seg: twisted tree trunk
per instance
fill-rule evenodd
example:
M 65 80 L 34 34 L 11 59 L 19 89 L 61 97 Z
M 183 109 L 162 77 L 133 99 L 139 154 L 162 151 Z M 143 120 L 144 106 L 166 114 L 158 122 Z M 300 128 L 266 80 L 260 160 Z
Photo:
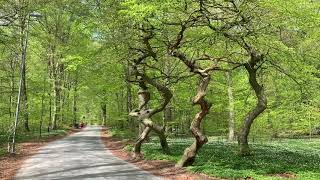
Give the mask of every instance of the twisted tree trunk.
M 157 54 L 154 52 L 152 47 L 149 41 L 155 36 L 152 30 L 150 31 L 145 29 L 141 31 L 145 34 L 141 40 L 144 45 L 145 45 L 145 49 L 139 50 L 142 54 L 139 58 L 134 60 L 133 69 L 133 73 L 139 80 L 140 91 L 139 92 L 139 98 L 140 102 L 139 109 L 132 112 L 129 115 L 138 117 L 141 123 L 145 126 L 144 129 L 135 145 L 134 150 L 134 157 L 138 157 L 141 153 L 141 146 L 143 141 L 147 138 L 150 131 L 149 129 L 153 130 L 159 136 L 162 148 L 165 153 L 169 153 L 169 149 L 168 144 L 166 139 L 164 127 L 159 126 L 152 122 L 151 117 L 156 114 L 163 111 L 170 101 L 172 97 L 172 93 L 167 87 L 162 85 L 155 80 L 148 77 L 145 73 L 145 66 L 143 66 L 143 73 L 139 73 L 138 66 L 141 65 L 144 60 L 149 57 L 156 59 Z M 153 110 L 152 109 L 148 109 L 147 105 L 150 99 L 150 94 L 147 88 L 146 83 L 151 85 L 156 88 L 158 92 L 159 92 L 163 99 L 163 103 L 161 104 Z
M 147 110 L 147 105 L 150 99 L 150 94 L 145 84 L 144 83 L 140 83 L 140 89 L 138 93 L 139 105 L 139 109 L 137 110 L 136 111 L 137 114 L 132 116 L 137 116 L 141 122 L 140 124 L 139 122 L 139 137 L 134 146 L 134 150 L 133 151 L 134 153 L 133 158 L 138 159 L 142 158 L 141 149 L 142 144 L 146 139 L 147 141 L 148 136 L 151 131 L 151 128 L 147 126 L 143 123 L 143 116 L 147 116 L 147 113 L 149 113 L 149 110 Z M 131 117 L 133 113 L 130 113 Z
M 149 119 L 144 119 L 142 122 L 145 126 L 151 128 L 151 130 L 152 130 L 158 135 L 162 149 L 164 153 L 168 153 L 170 152 L 169 148 L 165 134 L 165 128 L 158 125 L 154 123 Z
M 134 153 L 133 158 L 138 159 L 142 158 L 141 150 L 141 146 L 142 144 L 146 139 L 151 131 L 151 128 L 147 127 L 146 126 L 140 135 L 134 146 L 134 150 L 133 151 Z
M 138 110 L 134 110 L 136 111 L 130 113 L 131 116 L 135 116 L 139 118 L 140 121 L 144 128 L 138 139 L 135 144 L 133 152 L 134 152 L 133 158 L 138 159 L 142 158 L 141 151 L 141 147 L 143 142 L 147 139 L 148 135 L 151 131 L 151 130 L 155 132 L 159 137 L 161 146 L 164 153 L 170 153 L 169 148 L 165 134 L 165 132 L 164 128 L 152 122 L 151 117 L 155 114 L 162 111 L 171 99 L 172 95 L 170 91 L 167 92 L 168 89 L 161 89 L 164 87 L 159 84 L 158 84 L 151 79 L 143 75 L 143 82 L 140 82 L 140 91 L 138 92 L 140 105 Z M 145 81 L 146 81 L 154 86 L 160 91 L 162 95 L 165 99 L 165 102 L 159 107 L 154 110 L 148 109 L 147 106 L 150 99 L 150 94 L 147 87 L 144 82 Z
M 245 68 L 247 71 L 249 75 L 249 81 L 250 85 L 255 92 L 255 94 L 257 98 L 257 103 L 255 107 L 246 115 L 240 132 L 238 138 L 238 142 L 240 146 L 240 155 L 246 156 L 251 154 L 248 142 L 248 138 L 250 131 L 252 125 L 254 121 L 267 107 L 267 100 L 264 91 L 264 87 L 258 83 L 257 76 L 257 71 L 259 67 L 260 66 L 256 67 L 259 62 L 263 61 L 263 56 L 259 54 L 258 55 L 255 51 L 251 51 L 251 58 L 249 63 L 245 64 Z
M 198 87 L 197 95 L 193 97 L 193 105 L 198 105 L 201 107 L 201 111 L 195 116 L 191 123 L 190 129 L 195 139 L 194 143 L 190 147 L 186 148 L 182 157 L 176 165 L 178 167 L 183 167 L 191 165 L 194 163 L 198 150 L 205 144 L 207 143 L 208 139 L 201 130 L 201 125 L 202 121 L 209 112 L 210 108 L 211 108 L 212 104 L 208 102 L 205 98 L 207 90 L 211 77 L 209 73 L 211 71 L 219 69 L 215 64 L 212 66 L 204 69 L 199 66 L 192 60 L 188 59 L 187 55 L 177 50 L 173 49 L 171 53 L 175 57 L 181 61 L 189 68 L 191 72 L 200 76 L 200 83 Z M 179 35 L 177 39 L 181 38 L 183 36 Z M 182 31 L 183 33 L 183 28 Z
M 206 136 L 201 132 L 200 126 L 202 121 L 209 112 L 209 111 L 211 107 L 211 103 L 207 102 L 205 98 L 208 85 L 210 81 L 210 75 L 206 74 L 201 76 L 201 81 L 199 86 L 197 95 L 193 98 L 193 103 L 194 105 L 198 105 L 201 107 L 201 111 L 195 116 L 191 123 L 190 129 L 195 139 L 194 143 L 189 147 L 185 149 L 184 153 L 182 157 L 176 165 L 178 167 L 183 167 L 191 165 L 194 163 L 198 150 L 205 144 L 206 144 L 208 140 Z

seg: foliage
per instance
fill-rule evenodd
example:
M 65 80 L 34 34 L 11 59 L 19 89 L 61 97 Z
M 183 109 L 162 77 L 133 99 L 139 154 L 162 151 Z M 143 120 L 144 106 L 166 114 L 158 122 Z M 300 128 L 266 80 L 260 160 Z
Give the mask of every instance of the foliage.
M 220 177 L 234 179 L 250 177 L 254 179 L 279 179 L 271 176 L 274 175 L 287 173 L 296 175 L 297 179 L 319 179 L 319 164 L 320 160 L 319 153 L 320 142 L 318 139 L 306 140 L 280 139 L 281 141 L 266 142 L 253 144 L 254 156 L 244 157 L 238 156 L 237 145 L 233 143 L 229 143 L 225 141 L 218 141 L 217 139 L 213 139 L 200 151 L 196 162 L 193 167 L 188 168 L 192 171 L 205 173 L 215 177 Z M 189 144 L 191 139 L 170 139 L 171 155 L 163 155 L 159 146 L 156 142 L 147 143 L 144 151 L 146 159 L 166 160 L 177 161 L 184 149 Z
M 106 124 L 112 129 L 113 135 L 123 138 L 137 138 L 139 130 L 139 121 L 127 115 L 139 106 L 137 77 L 133 72 L 139 58 L 147 52 L 154 55 L 145 58 L 137 68 L 159 84 L 164 85 L 172 91 L 173 97 L 167 109 L 153 117 L 153 122 L 165 126 L 167 137 L 190 137 L 190 123 L 199 108 L 192 106 L 192 97 L 196 94 L 199 80 L 182 61 L 172 56 L 172 49 L 181 37 L 181 42 L 176 48 L 182 51 L 195 64 L 204 68 L 215 65 L 220 68 L 210 74 L 212 78 L 206 97 L 213 105 L 201 126 L 201 130 L 207 135 L 226 139 L 229 130 L 230 112 L 235 114 L 235 132 L 240 132 L 246 115 L 256 104 L 257 98 L 249 83 L 248 74 L 243 67 L 251 57 L 248 53 L 248 45 L 258 52 L 264 54 L 264 61 L 260 64 L 257 73 L 257 81 L 263 85 L 268 102 L 268 108 L 255 119 L 250 130 L 249 140 L 264 139 L 265 141 L 280 138 L 296 138 L 315 137 L 320 134 L 320 86 L 319 43 L 320 1 L 292 0 L 231 1 L 159 0 L 107 0 L 103 1 L 81 0 L 58 0 L 46 1 L 34 0 L 22 1 L 8 0 L 0 2 L 0 144 L 6 144 L 12 132 L 16 109 L 20 76 L 20 66 L 23 53 L 23 41 L 28 37 L 26 79 L 26 91 L 23 95 L 17 139 L 23 141 L 36 136 L 40 129 L 45 133 L 49 129 L 55 129 L 52 124 L 55 120 L 59 129 L 82 122 L 89 124 Z M 309 170 L 311 179 L 317 177 L 312 159 L 320 159 L 310 153 L 318 146 L 316 141 L 305 142 L 297 140 L 283 140 L 287 143 L 263 143 L 254 145 L 255 156 L 246 158 L 237 157 L 235 144 L 214 142 L 204 147 L 199 156 L 198 164 L 190 169 L 222 177 L 244 177 L 269 178 L 266 174 L 288 171 L 297 173 L 299 177 L 306 176 Z M 172 156 L 160 155 L 155 147 L 151 144 L 147 146 L 147 151 L 154 153 L 155 158 L 176 160 L 188 143 L 174 139 L 170 142 L 173 149 Z M 150 107 L 155 107 L 163 101 L 155 87 L 148 87 L 151 94 Z M 234 110 L 230 109 L 229 88 L 233 91 Z M 226 70 L 231 72 L 232 84 L 227 83 Z M 203 153 L 212 155 L 212 160 L 206 162 Z M 300 168 L 298 164 L 299 159 L 308 166 Z M 36 11 L 42 17 L 30 17 Z M 29 123 L 30 133 L 24 125 Z M 273 169 L 271 166 L 272 161 L 277 162 Z M 179 32 L 186 27 L 182 37 Z M 297 160 L 292 159 L 294 155 L 299 156 Z M 150 152 L 147 157 L 152 158 Z

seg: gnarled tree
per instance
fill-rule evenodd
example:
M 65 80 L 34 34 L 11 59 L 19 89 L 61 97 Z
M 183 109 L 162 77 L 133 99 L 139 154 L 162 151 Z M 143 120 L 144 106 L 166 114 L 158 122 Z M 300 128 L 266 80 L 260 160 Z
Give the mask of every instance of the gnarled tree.
M 263 53 L 259 52 L 258 47 L 257 49 L 251 44 L 246 41 L 246 39 L 254 38 L 257 33 L 261 31 L 261 28 L 249 14 L 245 14 L 241 8 L 247 7 L 246 8 L 250 7 L 251 2 L 231 1 L 227 1 L 223 3 L 219 6 L 214 6 L 216 2 L 203 1 L 199 1 L 199 5 L 201 14 L 207 27 L 216 33 L 236 44 L 240 49 L 244 50 L 245 56 L 249 57 L 249 61 L 245 60 L 244 62 L 230 62 L 233 64 L 238 64 L 237 68 L 238 67 L 244 67 L 248 73 L 249 77 L 249 83 L 251 87 L 254 91 L 257 98 L 257 103 L 255 107 L 247 113 L 244 119 L 242 126 L 238 135 L 238 142 L 240 146 L 240 155 L 250 155 L 250 149 L 248 143 L 248 138 L 250 131 L 250 129 L 254 121 L 267 107 L 267 100 L 265 95 L 263 86 L 258 83 L 257 76 L 257 72 L 259 68 L 263 65 L 265 57 Z M 219 16 L 216 16 L 217 11 L 218 12 L 229 18 L 226 19 L 219 19 Z M 222 23 L 218 27 L 215 22 L 218 20 Z M 239 51 L 236 48 L 235 51 Z
M 136 49 L 141 54 L 138 59 L 134 60 L 133 66 L 133 70 L 132 74 L 138 79 L 140 89 L 138 93 L 139 99 L 139 108 L 132 111 L 129 115 L 134 117 L 138 117 L 140 123 L 144 126 L 143 130 L 135 144 L 134 149 L 134 158 L 141 159 L 141 148 L 142 144 L 146 139 L 151 131 L 154 131 L 159 137 L 162 149 L 164 153 L 169 153 L 169 147 L 166 139 L 165 132 L 165 127 L 158 125 L 152 121 L 152 116 L 158 113 L 163 111 L 169 103 L 172 97 L 171 91 L 164 85 L 154 79 L 149 77 L 145 72 L 145 70 L 139 70 L 139 65 L 144 67 L 141 69 L 145 69 L 145 62 L 149 56 L 156 59 L 156 54 L 153 49 L 149 41 L 154 37 L 153 28 L 149 29 L 141 29 L 145 35 L 141 41 L 146 48 Z M 150 109 L 148 106 L 150 99 L 150 95 L 147 84 L 155 87 L 162 97 L 164 102 L 154 109 Z
M 153 131 L 159 136 L 161 146 L 164 153 L 169 153 L 169 147 L 166 139 L 165 132 L 165 127 L 158 125 L 151 120 L 152 116 L 158 113 L 163 111 L 172 98 L 172 94 L 170 90 L 164 86 L 154 80 L 150 78 L 146 75 L 136 71 L 135 73 L 139 80 L 139 85 L 140 89 L 138 93 L 139 99 L 139 108 L 130 113 L 131 117 L 132 116 L 138 117 L 139 121 L 144 125 L 144 129 L 134 146 L 134 158 L 141 158 L 141 148 L 142 144 L 145 140 L 150 132 Z M 146 84 L 150 84 L 156 88 L 163 98 L 163 103 L 154 109 L 148 109 L 148 103 L 150 100 L 150 94 L 148 88 Z
M 250 155 L 250 149 L 248 143 L 248 138 L 250 131 L 250 129 L 254 121 L 267 107 L 267 98 L 266 98 L 263 85 L 259 84 L 258 80 L 257 79 L 257 72 L 259 68 L 260 68 L 264 61 L 264 54 L 259 53 L 258 51 L 248 45 L 248 44 L 244 43 L 246 48 L 246 50 L 250 56 L 250 60 L 246 63 L 244 65 L 245 68 L 248 73 L 249 77 L 249 83 L 251 87 L 254 91 L 257 99 L 257 103 L 255 107 L 247 113 L 247 114 L 244 119 L 241 130 L 240 131 L 238 137 L 238 142 L 240 146 L 240 154 L 243 155 Z
M 193 97 L 192 102 L 194 106 L 199 105 L 201 109 L 199 113 L 196 114 L 191 123 L 190 128 L 192 134 L 195 139 L 192 145 L 186 148 L 183 155 L 179 161 L 176 165 L 178 167 L 183 167 L 191 165 L 194 163 L 197 153 L 202 146 L 208 142 L 207 138 L 201 130 L 201 124 L 203 120 L 209 112 L 210 108 L 211 108 L 212 104 L 205 99 L 207 93 L 207 89 L 211 78 L 210 73 L 211 71 L 219 69 L 216 65 L 205 69 L 196 64 L 196 62 L 188 58 L 186 54 L 179 50 L 182 43 L 183 37 L 184 39 L 184 34 L 187 28 L 187 22 L 184 26 L 182 23 L 180 32 L 179 32 L 175 41 L 169 48 L 169 52 L 172 56 L 177 58 L 185 64 L 189 69 L 191 73 L 198 75 L 200 80 L 196 96 Z

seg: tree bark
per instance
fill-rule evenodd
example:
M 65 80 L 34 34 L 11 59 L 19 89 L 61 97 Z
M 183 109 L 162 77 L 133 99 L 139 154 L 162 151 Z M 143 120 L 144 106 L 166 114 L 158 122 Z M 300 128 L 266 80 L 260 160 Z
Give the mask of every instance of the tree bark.
M 73 102 L 72 115 L 73 113 L 73 127 L 75 127 L 77 122 L 77 78 L 76 78 L 74 86 Z
M 28 104 L 27 88 L 26 79 L 26 67 L 24 67 L 22 74 L 23 80 L 22 89 L 23 103 L 24 101 L 23 106 L 23 112 L 24 122 L 24 126 L 26 131 L 30 131 L 29 125 L 29 121 Z
M 15 94 L 14 96 L 15 90 L 15 63 L 13 58 L 11 58 L 10 65 L 11 74 L 10 75 L 10 81 L 11 91 L 9 101 L 10 99 L 10 104 L 9 108 L 10 120 L 13 116 L 14 118 L 14 100 Z
M 168 122 L 171 121 L 172 121 L 172 108 L 171 103 L 169 103 L 164 110 L 163 117 L 163 126 L 166 127 Z
M 165 108 L 163 114 L 163 128 L 164 126 L 166 133 L 167 131 L 167 123 L 170 121 L 172 121 L 172 106 L 170 101 Z M 170 63 L 169 62 L 171 61 L 165 61 L 164 67 L 163 67 L 164 69 L 164 73 L 168 76 L 165 79 L 165 87 L 168 89 L 170 89 L 171 82 L 171 78 L 170 74 L 172 73 L 172 68 Z
M 59 119 L 61 114 L 60 103 L 60 95 L 61 91 L 59 75 L 60 72 L 59 67 L 60 66 L 56 59 L 55 54 L 56 56 L 56 51 L 55 46 L 51 46 L 50 49 L 51 51 L 51 55 L 49 59 L 49 63 L 50 71 L 49 71 L 51 79 L 52 79 L 52 89 L 53 101 L 52 112 L 51 129 L 55 130 L 56 128 L 57 130 L 57 122 Z
M 39 136 L 41 139 L 42 135 L 43 121 L 43 120 L 45 108 L 44 105 L 45 94 L 46 88 L 45 83 L 46 85 L 46 80 L 44 77 L 43 86 L 43 93 L 41 97 L 41 114 L 39 128 Z
M 264 91 L 264 87 L 258 83 L 257 76 L 257 71 L 260 66 L 256 67 L 257 66 L 259 62 L 263 61 L 263 55 L 258 54 L 254 51 L 252 51 L 251 54 L 251 58 L 249 63 L 245 64 L 245 68 L 247 71 L 249 75 L 249 81 L 250 85 L 254 91 L 257 98 L 257 103 L 255 107 L 246 115 L 244 120 L 243 123 L 242 128 L 239 134 L 238 141 L 238 142 L 240 146 L 240 155 L 246 156 L 251 154 L 248 142 L 248 138 L 250 131 L 252 125 L 254 121 L 267 107 L 267 100 Z
M 59 80 L 57 79 L 55 79 L 53 83 L 53 94 L 54 98 L 53 103 L 53 114 L 52 119 L 53 117 L 52 122 L 52 129 L 55 130 L 57 129 L 57 121 L 59 120 L 60 116 L 60 93 Z
M 162 127 L 154 123 L 149 119 L 145 119 L 144 118 L 143 123 L 146 127 L 150 127 L 158 136 L 160 141 L 160 144 L 162 148 L 163 152 L 167 154 L 171 152 L 170 151 L 165 134 L 165 130 L 164 127 Z
M 133 158 L 138 159 L 142 157 L 141 153 L 141 149 L 142 143 L 148 139 L 148 136 L 151 131 L 151 128 L 146 126 L 145 125 L 143 122 L 141 123 L 139 123 L 139 137 L 135 144 L 133 152 L 134 152 Z M 138 93 L 139 105 L 139 111 L 137 116 L 139 117 L 139 121 L 140 119 L 142 114 L 147 112 L 147 103 L 149 102 L 150 98 L 150 94 L 147 89 L 147 88 L 144 83 L 140 83 L 140 89 Z
M 131 116 L 137 116 L 143 125 L 144 127 L 143 131 L 140 135 L 139 138 L 136 143 L 134 149 L 134 153 L 133 157 L 136 158 L 141 158 L 141 148 L 142 144 L 146 139 L 148 136 L 150 130 L 154 131 L 159 137 L 161 146 L 164 153 L 168 153 L 170 152 L 165 133 L 164 127 L 159 126 L 152 122 L 151 117 L 155 114 L 162 111 L 168 103 L 170 100 L 172 96 L 171 92 L 163 86 L 160 85 L 155 82 L 151 79 L 144 75 L 142 75 L 143 82 L 140 82 L 140 89 L 138 93 L 139 99 L 139 109 L 134 112 L 130 113 Z M 150 99 L 150 94 L 144 82 L 145 81 L 154 86 L 160 91 L 165 100 L 165 102 L 159 107 L 154 110 L 148 109 L 147 106 Z M 163 88 L 165 89 L 160 89 Z
M 141 86 L 140 84 L 140 89 L 138 93 L 139 105 L 139 110 L 142 111 L 146 111 L 148 107 L 147 106 L 147 102 L 149 102 L 150 98 L 150 94 L 147 90 L 147 87 L 141 87 Z M 145 125 L 143 123 L 139 123 L 139 138 L 144 131 L 145 127 Z M 148 136 L 144 137 L 148 139 Z
M 107 120 L 107 104 L 104 102 L 101 103 L 102 118 L 103 122 L 102 120 L 103 127 L 104 126 L 108 125 L 106 124 Z
M 16 150 L 16 137 L 17 129 L 19 121 L 20 108 L 23 88 L 24 78 L 26 77 L 23 77 L 24 72 L 23 72 L 26 66 L 26 55 L 28 40 L 28 23 L 26 23 L 26 27 L 24 30 L 25 21 L 26 19 L 24 18 L 22 23 L 21 34 L 23 38 L 22 37 L 21 43 L 22 51 L 21 58 L 20 75 L 19 86 L 19 90 L 17 98 L 17 104 L 15 117 L 14 126 L 12 134 L 12 141 L 11 145 L 9 142 L 8 147 L 8 151 L 12 154 L 14 154 Z
M 26 17 L 22 17 L 21 22 L 21 56 L 23 60 L 24 58 L 25 64 L 21 72 L 22 82 L 22 95 L 23 107 L 22 109 L 24 122 L 24 126 L 26 131 L 30 131 L 29 124 L 28 106 L 28 102 L 26 80 L 26 68 L 27 64 L 26 60 L 27 56 L 28 36 L 29 23 L 27 18 L 28 16 Z
M 182 157 L 176 165 L 178 167 L 183 167 L 191 165 L 194 163 L 198 150 L 205 144 L 206 144 L 208 140 L 206 136 L 201 131 L 201 125 L 202 121 L 209 112 L 210 108 L 211 108 L 212 104 L 208 102 L 205 98 L 208 86 L 210 82 L 211 77 L 209 73 L 214 70 L 219 69 L 216 65 L 210 67 L 205 69 L 203 69 L 190 59 L 188 59 L 187 55 L 174 49 L 173 48 L 172 55 L 180 60 L 189 68 L 191 72 L 200 76 L 200 83 L 198 89 L 197 95 L 193 97 L 193 105 L 198 105 L 201 107 L 201 111 L 195 116 L 191 123 L 190 130 L 195 139 L 194 143 L 190 147 L 186 148 Z M 179 41 L 179 39 L 183 37 L 182 35 L 178 35 L 178 39 L 177 44 Z M 183 33 L 183 28 L 182 31 Z
M 137 159 L 141 159 L 142 157 L 141 150 L 141 146 L 142 144 L 146 139 L 151 131 L 151 128 L 147 127 L 145 127 L 143 131 L 140 135 L 134 146 L 133 152 L 134 152 L 133 158 Z
M 228 87 L 228 91 L 229 107 L 229 125 L 228 140 L 231 141 L 235 140 L 235 120 L 234 103 L 233 90 L 232 86 L 233 86 L 232 78 L 232 74 L 229 70 L 227 73 L 226 71 L 226 78 Z
M 130 69 L 129 61 L 127 61 L 125 76 L 126 80 L 126 94 L 127 92 L 126 99 L 127 100 L 126 103 L 127 113 L 129 114 L 132 110 L 133 109 L 132 102 L 132 90 L 131 83 L 129 81 L 131 72 Z M 129 127 L 135 127 L 135 126 L 134 122 L 130 116 L 128 116 L 128 121 Z
M 152 31 L 146 31 L 142 30 L 145 35 L 142 39 L 143 44 L 145 45 L 145 49 L 141 51 L 144 53 L 138 58 L 134 60 L 134 64 L 132 68 L 133 68 L 134 73 L 139 80 L 140 91 L 139 92 L 139 109 L 130 113 L 129 115 L 138 117 L 140 121 L 145 127 L 144 131 L 141 134 L 139 139 L 136 144 L 134 151 L 135 156 L 141 154 L 141 145 L 144 139 L 147 137 L 148 133 L 143 133 L 148 131 L 149 128 L 159 135 L 162 148 L 165 153 L 169 153 L 168 145 L 165 134 L 164 127 L 161 127 L 152 122 L 151 117 L 156 114 L 163 111 L 170 101 L 172 97 L 171 91 L 166 87 L 157 82 L 153 79 L 148 77 L 145 73 L 145 66 L 142 66 L 143 72 L 141 73 L 139 72 L 138 67 L 147 57 L 151 57 L 156 59 L 156 54 L 153 49 L 149 41 L 153 38 L 154 34 Z M 153 110 L 148 108 L 147 106 L 150 99 L 150 94 L 145 83 L 149 84 L 157 89 L 163 99 L 163 102 Z
M 49 133 L 52 126 L 52 100 L 51 93 L 47 94 L 49 95 L 49 118 L 48 122 L 49 120 L 48 125 L 48 131 Z M 51 90 L 51 87 L 50 88 Z
M 207 143 L 208 140 L 206 136 L 202 133 L 200 128 L 201 124 L 202 121 L 209 112 L 209 111 L 211 107 L 211 103 L 207 102 L 205 98 L 208 85 L 210 81 L 210 75 L 206 74 L 201 76 L 201 81 L 199 86 L 197 95 L 193 98 L 193 103 L 194 105 L 198 105 L 201 107 L 201 111 L 195 116 L 191 123 L 190 129 L 195 139 L 194 143 L 189 147 L 185 149 L 184 153 L 182 157 L 176 165 L 178 167 L 185 167 L 193 164 L 195 160 L 197 152 L 203 145 Z

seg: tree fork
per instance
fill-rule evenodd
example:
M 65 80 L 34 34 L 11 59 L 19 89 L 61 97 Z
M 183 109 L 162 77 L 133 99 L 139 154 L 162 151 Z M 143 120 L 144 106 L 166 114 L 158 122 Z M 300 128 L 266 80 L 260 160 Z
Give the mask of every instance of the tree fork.
M 159 137 L 161 146 L 164 153 L 169 153 L 169 147 L 166 138 L 164 128 L 159 126 L 152 122 L 151 117 L 155 114 L 162 111 L 171 99 L 172 95 L 170 91 L 169 95 L 163 92 L 166 92 L 160 84 L 158 84 L 151 79 L 144 75 L 143 74 L 139 84 L 140 88 L 140 89 L 138 93 L 140 102 L 139 109 L 132 112 L 128 115 L 138 117 L 141 122 L 140 122 L 144 127 L 144 129 L 140 135 L 140 136 L 135 145 L 134 150 L 134 158 L 141 158 L 141 148 L 142 144 L 147 138 L 151 130 L 155 132 Z M 161 94 L 165 99 L 164 103 L 154 110 L 148 109 L 147 107 L 148 103 L 150 100 L 150 94 L 147 87 L 145 83 L 145 81 L 154 86 L 161 92 L 162 92 Z
M 151 128 L 149 127 L 145 127 L 143 131 L 140 135 L 134 146 L 133 153 L 134 151 L 133 158 L 136 159 L 140 159 L 142 158 L 141 149 L 142 143 L 146 140 L 148 136 L 151 131 Z

